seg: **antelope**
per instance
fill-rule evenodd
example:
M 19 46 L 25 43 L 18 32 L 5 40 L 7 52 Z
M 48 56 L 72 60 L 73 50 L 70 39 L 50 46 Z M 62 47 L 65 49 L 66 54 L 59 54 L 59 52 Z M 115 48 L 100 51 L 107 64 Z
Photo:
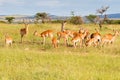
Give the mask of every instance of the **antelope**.
M 102 45 L 108 44 L 112 43 L 111 44 L 115 41 L 116 36 L 120 35 L 119 34 L 119 31 L 115 30 L 117 31 L 113 30 L 114 34 L 112 34 L 110 33 L 105 35 L 102 39 Z
M 72 38 L 71 42 L 72 41 L 74 48 L 76 48 L 77 44 L 78 41 L 80 43 L 80 47 L 83 46 L 83 42 L 87 33 L 86 29 L 83 33 L 79 32 L 81 33 L 76 33 L 76 35 Z
M 74 48 L 76 48 L 77 44 L 77 42 L 79 42 L 81 47 L 82 43 L 82 40 L 80 36 L 74 36 L 76 37 L 72 38 L 72 40 L 71 40 L 73 44 Z
M 50 37 L 52 40 L 53 36 L 53 30 L 45 30 L 47 31 L 43 31 L 43 32 L 39 34 L 36 30 L 33 35 L 38 36 L 43 38 L 43 44 L 45 44 L 45 39 L 46 37 Z
M 91 46 L 93 44 L 95 46 L 97 46 L 97 41 L 99 41 L 95 38 L 91 38 L 87 40 L 85 44 L 87 46 Z
M 89 34 L 89 31 L 82 28 L 82 29 L 79 30 L 79 32 L 68 30 L 64 30 L 63 32 L 67 33 L 69 36 L 70 37 L 72 38 L 81 34 L 84 34 L 85 32 L 84 38 L 87 38 Z
M 82 27 L 79 31 L 79 32 L 68 30 L 64 30 L 63 32 L 67 33 L 69 36 L 70 37 L 72 38 L 80 34 L 80 33 L 84 33 L 85 31 Z
M 59 41 L 62 37 L 63 38 L 66 46 L 68 46 L 68 35 L 69 37 L 68 33 L 67 33 L 63 31 L 59 31 L 61 32 L 57 32 L 58 39 Z
M 54 48 L 57 48 L 58 47 L 59 39 L 58 41 L 56 37 L 53 37 L 52 40 L 52 44 Z
M 25 26 L 25 28 L 20 29 L 21 41 L 21 43 L 24 41 L 22 40 L 24 36 L 28 34 L 28 30 L 29 24 L 24 22 L 24 19 L 23 22 Z
M 98 45 L 98 42 L 100 45 L 101 41 L 101 35 L 97 29 L 96 30 L 95 28 L 96 32 L 91 34 L 90 36 L 91 40 L 93 37 L 95 41 L 97 40 L 97 42 L 96 41 L 97 45 Z M 96 39 L 96 40 L 95 40 L 95 39 Z
M 10 46 L 9 45 L 11 46 L 13 42 L 13 40 L 7 33 L 5 36 L 5 42 L 6 46 Z

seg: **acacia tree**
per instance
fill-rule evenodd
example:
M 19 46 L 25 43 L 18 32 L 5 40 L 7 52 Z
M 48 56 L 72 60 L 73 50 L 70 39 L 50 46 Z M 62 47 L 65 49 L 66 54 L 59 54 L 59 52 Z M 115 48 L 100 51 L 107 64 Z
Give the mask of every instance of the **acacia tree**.
M 45 23 L 45 19 L 49 18 L 48 17 L 48 14 L 44 12 L 42 13 L 36 13 L 35 17 L 37 22 L 40 20 L 42 20 L 42 23 Z
M 74 12 L 75 11 L 71 11 L 71 15 L 74 16 L 75 15 Z
M 64 31 L 65 23 L 66 25 L 67 21 L 62 21 L 61 27 L 61 31 Z
M 92 23 L 95 23 L 95 18 L 98 16 L 94 15 L 91 14 L 85 17 Z
M 12 23 L 15 18 L 16 17 L 7 17 L 4 19 L 8 21 L 8 23 Z
M 102 24 L 105 20 L 106 22 L 106 19 L 108 19 L 106 14 L 104 14 L 109 8 L 109 6 L 103 6 L 105 7 L 101 7 L 101 8 L 97 10 L 97 14 L 98 12 L 102 18 L 103 14 L 105 15 L 103 20 L 100 19 L 100 16 L 99 19 L 99 26 L 101 30 L 102 28 Z

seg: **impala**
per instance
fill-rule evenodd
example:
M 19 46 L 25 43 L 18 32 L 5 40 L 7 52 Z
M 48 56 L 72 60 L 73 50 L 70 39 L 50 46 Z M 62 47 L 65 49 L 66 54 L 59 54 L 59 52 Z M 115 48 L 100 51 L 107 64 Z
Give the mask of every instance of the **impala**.
M 74 36 L 76 37 L 72 38 L 72 40 L 71 40 L 73 44 L 74 48 L 76 48 L 77 44 L 78 41 L 80 44 L 80 48 L 82 44 L 82 38 L 79 36 Z
M 71 42 L 72 41 L 74 47 L 76 48 L 77 44 L 78 41 L 80 43 L 80 47 L 84 45 L 83 44 L 85 37 L 87 33 L 86 29 L 83 33 L 79 32 L 81 33 L 76 33 L 76 35 L 72 38 Z
M 95 38 L 91 38 L 85 42 L 86 47 L 87 46 L 91 46 L 92 45 L 97 46 L 98 40 Z
M 45 39 L 46 37 L 50 37 L 52 40 L 53 36 L 53 30 L 45 30 L 47 31 L 43 31 L 43 32 L 39 34 L 36 30 L 34 33 L 35 36 L 38 36 L 43 38 L 43 44 L 45 44 Z
M 53 37 L 52 40 L 52 46 L 53 44 L 54 48 L 57 48 L 58 47 L 59 39 L 58 41 L 56 37 Z
M 29 25 L 28 27 L 29 24 L 24 22 L 24 19 L 23 22 L 25 26 L 25 28 L 20 29 L 21 41 L 22 44 L 23 40 L 22 41 L 23 37 L 24 36 L 28 34 L 28 29 Z
M 108 44 L 112 43 L 111 44 L 115 41 L 117 35 L 118 36 L 119 35 L 119 31 L 115 30 L 117 31 L 113 30 L 114 34 L 112 34 L 110 33 L 105 35 L 102 39 L 102 45 Z
M 10 36 L 9 37 L 7 33 L 5 36 L 5 41 L 6 47 L 8 45 L 9 46 L 10 45 L 11 46 L 13 42 L 12 38 Z
M 63 31 L 59 31 L 61 32 L 57 32 L 58 39 L 59 41 L 62 37 L 63 38 L 66 46 L 68 46 L 68 40 L 69 34 Z
M 97 29 L 96 30 L 95 28 L 96 32 L 91 34 L 90 36 L 91 40 L 92 38 L 96 38 L 94 39 L 97 40 L 97 45 L 101 43 L 101 35 Z

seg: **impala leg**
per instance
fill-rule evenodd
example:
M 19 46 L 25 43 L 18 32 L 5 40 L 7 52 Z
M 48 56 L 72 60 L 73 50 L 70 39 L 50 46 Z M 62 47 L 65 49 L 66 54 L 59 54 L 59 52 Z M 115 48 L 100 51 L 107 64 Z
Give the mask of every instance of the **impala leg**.
M 45 45 L 45 37 L 43 37 L 43 45 Z
M 75 41 L 73 44 L 74 48 L 76 48 L 77 43 Z
M 84 41 L 80 40 L 80 47 L 83 47 L 83 42 Z
M 56 49 L 58 47 L 57 43 L 55 43 L 54 46 Z
M 57 42 L 56 47 L 58 47 L 58 43 Z
M 10 44 L 10 47 L 12 47 L 12 41 Z
M 68 39 L 64 39 L 66 47 L 67 45 L 68 47 Z
M 22 38 L 23 40 L 23 35 L 21 35 L 21 44 L 23 41 Z

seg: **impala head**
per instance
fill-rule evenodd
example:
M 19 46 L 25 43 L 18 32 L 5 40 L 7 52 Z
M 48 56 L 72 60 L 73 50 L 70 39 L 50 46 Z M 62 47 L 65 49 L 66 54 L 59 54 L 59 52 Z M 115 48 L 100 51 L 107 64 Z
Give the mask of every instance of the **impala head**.
M 28 28 L 29 26 L 29 24 L 25 24 L 25 28 Z
M 63 20 L 63 24 L 66 24 L 67 23 L 66 19 L 64 22 Z
M 23 23 L 25 26 L 25 28 L 28 28 L 29 27 L 29 23 L 30 21 L 23 19 Z
M 80 28 L 79 33 L 84 33 L 86 31 L 82 28 Z
M 119 36 L 120 32 L 118 30 L 114 30 L 113 28 L 113 31 L 115 36 Z

